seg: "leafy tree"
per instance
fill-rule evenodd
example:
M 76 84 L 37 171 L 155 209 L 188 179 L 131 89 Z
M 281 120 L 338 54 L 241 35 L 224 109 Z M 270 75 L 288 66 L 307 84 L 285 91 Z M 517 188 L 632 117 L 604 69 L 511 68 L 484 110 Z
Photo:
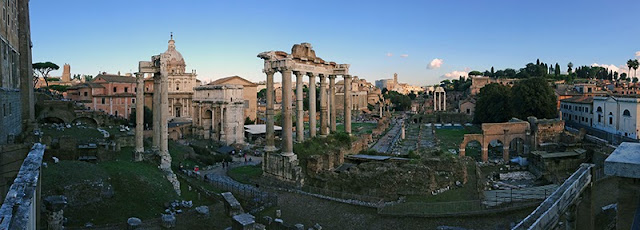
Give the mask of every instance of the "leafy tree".
M 630 58 L 627 62 L 628 70 L 629 68 L 628 72 L 628 76 L 630 76 L 630 71 L 632 67 L 633 69 L 634 63 L 635 62 L 631 59 Z
M 64 85 L 51 85 L 53 86 L 49 86 L 49 89 L 57 91 L 63 93 L 61 92 L 66 92 L 68 87 L 70 86 Z
M 390 99 L 390 100 L 393 105 L 395 110 L 400 111 L 404 111 L 410 107 L 411 105 L 411 99 L 406 95 L 401 94 L 395 91 L 389 91 L 388 93 L 384 95 L 385 99 Z
M 85 82 L 86 80 L 88 82 L 93 80 L 93 75 L 84 75 Z
M 508 68 L 504 70 L 505 77 L 508 78 L 515 78 L 516 74 L 516 70 L 514 69 Z
M 632 68 L 634 69 L 634 78 L 636 77 L 637 69 L 639 68 L 640 64 L 638 60 L 636 59 L 633 60 L 633 64 Z
M 561 72 L 560 71 L 560 67 L 558 63 L 555 64 L 554 72 L 555 76 L 559 76 Z
M 33 70 L 37 71 L 40 75 L 45 81 L 47 87 L 49 86 L 48 83 L 49 73 L 54 70 L 58 70 L 59 66 L 54 63 L 50 62 L 40 62 L 36 63 L 33 63 L 32 66 Z
M 494 68 L 492 65 L 490 72 L 490 77 L 495 77 L 495 73 Z
M 573 72 L 572 71 L 573 66 L 574 66 L 572 62 L 569 62 L 567 66 L 568 66 L 568 68 L 567 72 L 569 73 Z
M 515 116 L 521 119 L 525 119 L 530 116 L 534 116 L 538 118 L 553 118 L 557 117 L 557 99 L 554 91 L 544 78 L 536 77 L 532 77 L 515 83 L 512 90 L 511 107 Z
M 246 117 L 245 120 L 244 124 L 247 125 L 254 124 L 254 120 L 250 119 L 250 117 Z
M 144 107 L 144 119 L 143 123 L 145 127 L 152 127 L 153 117 L 152 111 L 149 107 L 145 106 Z M 129 117 L 129 123 L 132 123 L 135 127 L 136 123 L 136 110 L 132 110 Z
M 257 99 L 259 100 L 263 99 L 261 100 L 266 100 L 266 90 L 268 89 L 264 88 L 266 89 L 261 89 L 257 94 Z
M 387 93 L 388 91 L 388 89 L 387 88 L 383 88 L 381 91 L 381 95 L 382 93 L 383 95 Z
M 635 83 L 639 82 L 638 81 L 638 78 L 637 77 L 633 77 L 633 78 L 632 82 Z
M 408 94 L 408 97 L 411 99 L 409 100 L 414 100 L 415 99 L 417 95 L 412 92 Z
M 483 74 L 482 72 L 476 71 L 475 70 L 470 72 L 467 74 L 470 76 L 482 76 Z
M 620 76 L 620 80 L 626 80 L 627 78 L 627 73 L 621 73 Z
M 474 123 L 499 122 L 503 122 L 508 121 L 512 115 L 511 105 L 510 107 L 511 90 L 509 87 L 496 83 L 492 83 L 481 88 L 478 94 L 478 98 L 475 109 L 474 118 Z

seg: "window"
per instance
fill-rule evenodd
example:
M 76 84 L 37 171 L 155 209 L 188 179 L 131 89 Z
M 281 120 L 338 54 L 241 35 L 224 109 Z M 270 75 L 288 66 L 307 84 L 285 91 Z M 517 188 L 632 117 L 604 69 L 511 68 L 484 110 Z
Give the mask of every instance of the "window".
M 101 103 L 104 104 L 105 104 L 105 98 L 102 98 Z
M 244 108 L 249 108 L 249 100 L 244 100 Z
M 84 92 L 84 96 L 87 97 L 88 96 L 88 92 Z
M 115 114 L 115 116 L 118 116 L 118 111 L 116 109 Z
M 601 113 L 602 112 L 602 108 L 600 107 L 599 107 L 596 109 L 598 110 L 596 111 Z
M 611 121 L 613 121 L 613 117 L 609 117 L 609 123 L 611 126 L 613 122 Z
M 132 98 L 131 102 L 132 104 L 135 103 L 135 98 Z
M 589 107 L 585 108 L 585 112 L 588 113 L 589 112 L 589 108 L 587 108 Z
M 630 116 L 630 111 L 627 109 L 625 109 L 623 113 L 623 116 L 626 116 L 630 117 L 631 115 Z
M 468 114 L 470 114 L 470 109 L 468 107 L 466 110 L 467 115 Z
M 125 87 L 124 90 L 125 93 L 128 92 L 128 87 Z
M 117 92 L 117 87 L 113 87 L 113 91 L 114 93 Z
M 599 123 L 603 122 L 601 121 L 602 115 L 598 115 L 598 123 Z

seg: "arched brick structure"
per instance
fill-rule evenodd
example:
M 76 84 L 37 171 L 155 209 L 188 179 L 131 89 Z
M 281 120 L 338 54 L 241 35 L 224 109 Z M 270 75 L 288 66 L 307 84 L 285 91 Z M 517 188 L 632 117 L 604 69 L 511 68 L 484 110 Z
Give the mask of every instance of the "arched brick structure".
M 497 140 L 503 143 L 503 158 L 505 162 L 509 160 L 509 146 L 512 140 L 519 138 L 523 139 L 527 143 L 531 142 L 529 136 L 531 131 L 529 123 L 525 121 L 512 121 L 514 122 L 496 123 L 486 123 L 482 124 L 482 134 L 465 134 L 462 142 L 459 148 L 460 156 L 465 156 L 465 149 L 467 144 L 472 141 L 478 141 L 481 145 L 481 157 L 483 162 L 488 162 L 488 147 L 491 141 Z

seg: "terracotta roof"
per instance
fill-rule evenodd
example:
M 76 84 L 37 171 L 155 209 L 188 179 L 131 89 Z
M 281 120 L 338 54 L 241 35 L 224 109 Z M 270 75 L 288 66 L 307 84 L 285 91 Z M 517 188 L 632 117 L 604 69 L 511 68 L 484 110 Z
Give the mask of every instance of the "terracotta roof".
M 95 77 L 93 81 L 98 80 L 96 79 L 101 78 L 108 82 L 131 83 L 135 83 L 137 78 L 133 77 L 117 75 L 104 74 L 100 74 Z
M 89 88 L 105 88 L 101 84 L 89 82 L 84 82 L 86 83 L 82 83 L 74 85 L 68 88 L 68 89 L 72 89 Z
M 229 77 L 221 78 L 207 84 L 210 85 L 219 85 L 226 84 L 226 82 L 231 80 L 234 79 L 241 79 L 239 80 L 246 82 L 242 85 L 244 86 L 248 86 L 257 87 L 257 84 L 238 76 L 231 76 Z
M 577 103 L 584 104 L 592 104 L 593 100 L 593 97 L 572 97 L 570 98 L 562 99 L 561 102 Z
M 96 97 L 135 97 L 136 95 L 132 93 L 118 93 L 116 94 L 107 95 L 105 94 L 96 94 L 92 96 Z

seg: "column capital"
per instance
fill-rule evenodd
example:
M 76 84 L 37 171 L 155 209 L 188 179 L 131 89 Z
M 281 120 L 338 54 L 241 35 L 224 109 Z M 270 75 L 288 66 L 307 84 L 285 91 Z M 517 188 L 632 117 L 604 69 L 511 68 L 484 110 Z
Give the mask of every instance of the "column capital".
M 329 79 L 335 79 L 336 77 L 336 75 L 327 75 Z
M 352 78 L 352 76 L 350 75 L 343 75 L 343 78 L 348 79 Z
M 319 76 L 319 74 L 311 72 L 307 72 L 307 77 L 308 75 L 311 79 L 311 77 L 315 77 Z
M 307 75 L 307 72 L 301 71 L 293 71 L 293 73 L 297 76 L 303 76 Z
M 277 70 L 275 69 L 263 69 L 263 73 L 265 73 L 265 74 L 273 76 Z

